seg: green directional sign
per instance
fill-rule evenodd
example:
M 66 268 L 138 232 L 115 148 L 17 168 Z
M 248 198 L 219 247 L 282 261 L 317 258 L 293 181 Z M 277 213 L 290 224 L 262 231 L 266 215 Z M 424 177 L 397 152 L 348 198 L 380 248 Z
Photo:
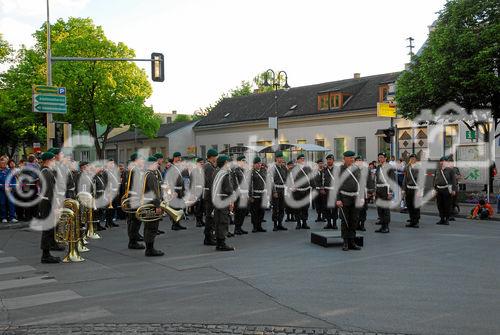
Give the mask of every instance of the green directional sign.
M 466 131 L 466 139 L 471 139 L 471 140 L 476 138 L 476 132 L 474 131 Z
M 33 85 L 33 111 L 43 113 L 67 113 L 66 96 L 66 90 L 64 87 L 60 87 L 40 85 Z

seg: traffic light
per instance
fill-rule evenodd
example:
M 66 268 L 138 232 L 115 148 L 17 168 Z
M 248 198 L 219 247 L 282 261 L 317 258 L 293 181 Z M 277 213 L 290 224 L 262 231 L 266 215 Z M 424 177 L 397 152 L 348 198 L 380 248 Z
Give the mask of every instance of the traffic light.
M 383 138 L 386 143 L 390 143 L 392 142 L 392 138 L 395 134 L 395 129 L 392 127 L 388 128 L 383 130 L 384 136 L 384 138 Z
M 153 81 L 156 82 L 163 82 L 164 80 L 164 55 L 160 53 L 152 53 L 151 56 L 152 61 L 151 62 L 151 76 Z

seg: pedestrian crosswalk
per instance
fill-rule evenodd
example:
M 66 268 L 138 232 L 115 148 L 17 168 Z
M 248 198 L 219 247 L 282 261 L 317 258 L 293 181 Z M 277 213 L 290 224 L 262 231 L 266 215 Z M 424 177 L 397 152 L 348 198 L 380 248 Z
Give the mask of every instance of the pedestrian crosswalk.
M 7 320 L 15 325 L 37 325 L 55 323 L 68 323 L 86 321 L 107 317 L 113 314 L 103 308 L 97 306 L 87 309 L 81 309 L 73 311 L 68 311 L 56 313 L 52 308 L 64 303 L 84 298 L 75 291 L 68 289 L 58 289 L 57 280 L 50 276 L 40 274 L 34 266 L 19 264 L 19 260 L 0 250 L 0 295 L 2 306 L 2 312 L 8 312 L 10 320 Z M 40 306 L 42 309 L 35 310 Z

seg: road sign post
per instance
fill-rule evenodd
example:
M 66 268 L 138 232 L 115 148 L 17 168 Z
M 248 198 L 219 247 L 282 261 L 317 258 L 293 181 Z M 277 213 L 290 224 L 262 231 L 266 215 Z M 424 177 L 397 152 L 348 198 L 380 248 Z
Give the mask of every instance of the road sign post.
M 66 89 L 63 87 L 57 87 L 45 85 L 34 85 L 33 88 L 32 104 L 33 112 L 48 113 L 55 113 L 62 114 L 67 112 L 66 97 Z

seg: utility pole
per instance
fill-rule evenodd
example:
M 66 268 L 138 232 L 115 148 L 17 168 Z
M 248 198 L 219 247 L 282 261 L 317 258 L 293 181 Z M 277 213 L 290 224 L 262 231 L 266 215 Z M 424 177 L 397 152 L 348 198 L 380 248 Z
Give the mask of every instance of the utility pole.
M 47 40 L 47 49 L 46 53 L 47 63 L 47 86 L 52 86 L 52 66 L 51 43 L 51 31 L 49 11 L 49 0 L 46 0 L 46 4 L 47 18 L 46 22 Z M 46 140 L 47 146 L 47 151 L 52 145 L 52 140 L 50 132 L 53 119 L 51 113 L 46 113 L 46 122 L 47 136 Z

